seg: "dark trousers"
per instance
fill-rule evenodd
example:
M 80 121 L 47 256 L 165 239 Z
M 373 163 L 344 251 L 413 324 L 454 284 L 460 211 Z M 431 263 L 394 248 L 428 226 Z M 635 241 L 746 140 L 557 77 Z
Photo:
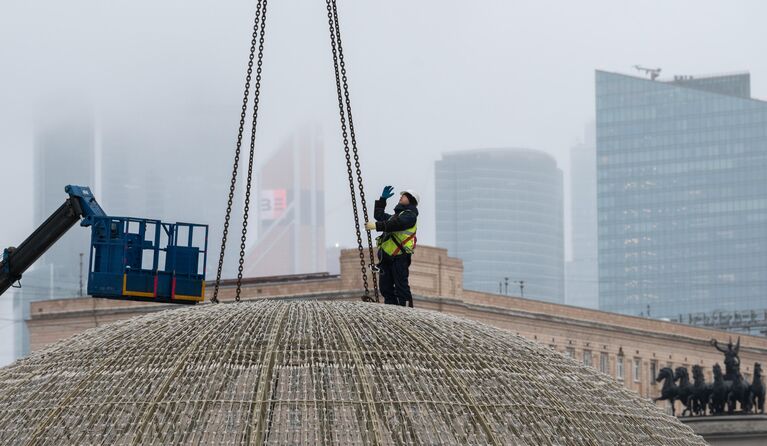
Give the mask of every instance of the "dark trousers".
M 409 276 L 409 267 L 411 263 L 411 255 L 407 254 L 403 254 L 395 256 L 389 256 L 384 254 L 379 266 L 379 288 L 381 293 L 384 297 L 384 303 L 403 306 L 412 306 L 412 296 L 408 280 Z

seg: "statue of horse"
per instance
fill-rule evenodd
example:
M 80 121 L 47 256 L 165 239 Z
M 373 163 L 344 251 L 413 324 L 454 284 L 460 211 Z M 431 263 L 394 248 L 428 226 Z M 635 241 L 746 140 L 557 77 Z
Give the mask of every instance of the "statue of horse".
M 661 392 L 661 396 L 653 399 L 654 402 L 665 400 L 670 400 L 672 411 L 672 415 L 675 415 L 675 408 L 674 404 L 678 394 L 678 386 L 675 384 L 674 373 L 670 367 L 665 367 L 660 370 L 655 382 L 659 382 L 663 381 Z
M 692 412 L 693 415 L 705 415 L 709 405 L 712 389 L 711 384 L 706 384 L 703 369 L 700 365 L 693 365 L 692 370 L 693 377 Z
M 713 366 L 713 372 L 714 380 L 711 391 L 711 413 L 717 415 L 723 414 L 725 410 L 725 406 L 729 399 L 730 389 L 732 385 L 732 381 L 724 381 L 721 367 L 718 363 Z
M 765 387 L 762 381 L 762 368 L 760 363 L 754 363 L 754 369 L 753 380 L 750 386 L 751 402 L 755 412 L 763 414 L 765 413 Z
M 734 364 L 732 368 L 733 376 L 732 382 L 728 396 L 728 413 L 732 415 L 735 411 L 736 403 L 740 405 L 740 410 L 744 413 L 749 413 L 751 410 L 751 395 L 750 386 L 741 373 L 740 374 L 739 364 Z
M 688 370 L 684 367 L 677 367 L 675 371 L 674 378 L 675 382 L 679 381 L 677 388 L 677 397 L 683 405 L 683 410 L 681 416 L 685 416 L 686 412 L 692 415 L 692 397 L 694 389 L 693 385 L 690 382 Z

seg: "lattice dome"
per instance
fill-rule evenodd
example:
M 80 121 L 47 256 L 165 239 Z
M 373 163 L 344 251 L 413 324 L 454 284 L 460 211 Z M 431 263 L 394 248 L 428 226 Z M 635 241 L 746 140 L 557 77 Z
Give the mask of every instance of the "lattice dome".
M 163 311 L 94 329 L 52 346 L 0 371 L 0 442 L 16 444 L 330 444 L 352 444 L 643 445 L 706 445 L 688 428 L 606 376 L 524 338 L 482 324 L 437 313 L 392 306 L 348 302 L 292 301 L 259 301 L 234 304 L 207 305 Z

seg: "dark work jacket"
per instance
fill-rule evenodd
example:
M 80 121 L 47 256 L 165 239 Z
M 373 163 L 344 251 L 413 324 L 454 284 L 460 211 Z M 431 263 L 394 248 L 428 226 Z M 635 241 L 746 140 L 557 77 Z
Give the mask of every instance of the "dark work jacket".
M 374 217 L 376 221 L 376 230 L 380 232 L 388 233 L 400 231 L 408 229 L 415 225 L 417 221 L 418 211 L 417 206 L 413 205 L 402 205 L 398 204 L 394 209 L 394 216 L 385 212 L 386 204 L 386 199 L 380 199 L 375 201 Z

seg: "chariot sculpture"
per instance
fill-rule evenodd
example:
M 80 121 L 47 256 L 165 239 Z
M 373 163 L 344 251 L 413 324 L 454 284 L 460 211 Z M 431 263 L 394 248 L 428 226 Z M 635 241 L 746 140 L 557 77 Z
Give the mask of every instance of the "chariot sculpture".
M 660 396 L 653 401 L 669 400 L 675 413 L 674 403 L 679 400 L 683 407 L 681 416 L 692 416 L 759 413 L 764 414 L 765 402 L 765 388 L 762 378 L 762 365 L 755 362 L 752 383 L 747 382 L 740 371 L 741 362 L 739 357 L 740 337 L 734 345 L 731 338 L 725 348 L 712 338 L 711 345 L 724 354 L 725 373 L 718 363 L 712 367 L 714 382 L 706 383 L 702 367 L 698 365 L 692 366 L 692 382 L 686 367 L 677 367 L 674 371 L 669 367 L 662 368 L 656 378 L 656 382 L 663 382 Z

